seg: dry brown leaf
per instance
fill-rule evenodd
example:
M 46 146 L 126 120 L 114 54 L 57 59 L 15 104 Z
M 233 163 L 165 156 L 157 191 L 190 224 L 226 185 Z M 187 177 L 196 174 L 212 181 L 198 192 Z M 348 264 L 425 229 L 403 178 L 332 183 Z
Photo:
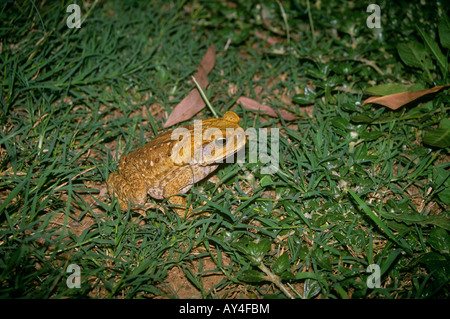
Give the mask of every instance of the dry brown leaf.
M 450 83 L 449 85 L 438 86 L 428 89 L 414 91 L 410 91 L 399 93 L 378 97 L 370 97 L 363 102 L 363 105 L 370 103 L 380 104 L 389 108 L 395 110 L 419 98 L 432 93 L 435 93 L 443 89 L 450 87 Z
M 164 126 L 166 128 L 180 122 L 187 120 L 191 118 L 197 113 L 205 107 L 205 103 L 196 87 L 174 108 L 166 122 Z M 199 66 L 197 67 L 197 71 L 194 75 L 194 77 L 201 87 L 204 88 L 209 84 L 207 77 L 208 73 L 211 71 L 215 64 L 215 48 L 213 44 L 211 45 L 203 57 L 201 62 Z
M 271 107 L 267 105 L 262 104 L 252 99 L 245 97 L 238 97 L 240 98 L 236 101 L 241 104 L 244 108 L 252 110 L 259 110 L 264 113 L 272 117 L 277 117 L 279 116 L 277 112 Z M 296 116 L 289 112 L 283 109 L 278 110 L 282 118 L 287 121 L 295 120 L 299 118 L 300 117 Z

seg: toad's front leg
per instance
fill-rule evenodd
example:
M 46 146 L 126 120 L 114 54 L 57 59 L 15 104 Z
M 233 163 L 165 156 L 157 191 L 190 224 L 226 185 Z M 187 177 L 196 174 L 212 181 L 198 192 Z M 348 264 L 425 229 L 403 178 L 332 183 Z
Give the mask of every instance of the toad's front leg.
M 163 192 L 163 197 L 165 198 L 169 197 L 168 202 L 169 204 L 173 205 L 172 210 L 178 214 L 182 218 L 189 215 L 192 210 L 192 207 L 188 207 L 188 204 L 184 197 L 176 194 L 185 193 L 192 187 L 193 181 L 193 174 L 191 168 L 185 169 L 173 178 L 165 185 Z M 186 213 L 186 208 L 188 209 Z

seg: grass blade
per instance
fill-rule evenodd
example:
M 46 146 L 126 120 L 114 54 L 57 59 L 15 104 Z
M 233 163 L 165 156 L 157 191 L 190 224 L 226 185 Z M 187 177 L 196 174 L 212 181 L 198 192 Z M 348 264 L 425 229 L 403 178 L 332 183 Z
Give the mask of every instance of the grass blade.
M 417 28 L 427 46 L 430 50 L 438 63 L 444 77 L 447 73 L 447 67 L 448 63 L 447 60 L 444 55 L 440 49 L 438 44 L 427 34 L 420 28 Z
M 405 245 L 404 243 L 400 242 L 388 227 L 388 226 L 381 221 L 371 210 L 366 204 L 366 203 L 359 198 L 353 191 L 349 190 L 348 191 L 350 194 L 355 200 L 361 208 L 380 229 L 393 241 L 399 246 L 403 248 L 404 250 L 410 254 L 412 253 L 410 248 Z

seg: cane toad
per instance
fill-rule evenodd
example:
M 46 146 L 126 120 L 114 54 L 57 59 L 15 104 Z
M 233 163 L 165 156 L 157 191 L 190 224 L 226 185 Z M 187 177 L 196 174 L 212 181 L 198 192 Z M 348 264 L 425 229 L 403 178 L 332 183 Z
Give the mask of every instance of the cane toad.
M 132 208 L 140 205 L 140 214 L 143 209 L 154 208 L 155 204 L 147 203 L 147 194 L 156 199 L 168 198 L 168 203 L 176 207 L 171 207 L 180 217 L 184 217 L 187 209 L 188 213 L 192 211 L 192 207 L 187 207 L 187 203 L 184 197 L 179 195 L 187 192 L 197 182 L 205 178 L 226 158 L 234 154 L 246 144 L 245 131 L 238 124 L 240 116 L 229 110 L 221 118 L 213 118 L 200 121 L 195 121 L 193 125 L 182 126 L 174 130 L 170 130 L 157 135 L 153 140 L 141 147 L 121 157 L 118 166 L 118 173 L 111 173 L 107 181 L 107 186 L 110 197 L 114 194 L 118 199 L 121 210 L 127 210 L 130 203 Z

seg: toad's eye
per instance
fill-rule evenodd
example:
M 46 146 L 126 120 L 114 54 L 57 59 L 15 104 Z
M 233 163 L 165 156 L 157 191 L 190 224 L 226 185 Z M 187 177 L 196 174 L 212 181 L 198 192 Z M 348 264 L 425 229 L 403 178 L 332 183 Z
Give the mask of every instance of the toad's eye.
M 227 139 L 225 138 L 218 138 L 213 141 L 213 142 L 216 147 L 222 147 L 226 145 L 227 141 Z

